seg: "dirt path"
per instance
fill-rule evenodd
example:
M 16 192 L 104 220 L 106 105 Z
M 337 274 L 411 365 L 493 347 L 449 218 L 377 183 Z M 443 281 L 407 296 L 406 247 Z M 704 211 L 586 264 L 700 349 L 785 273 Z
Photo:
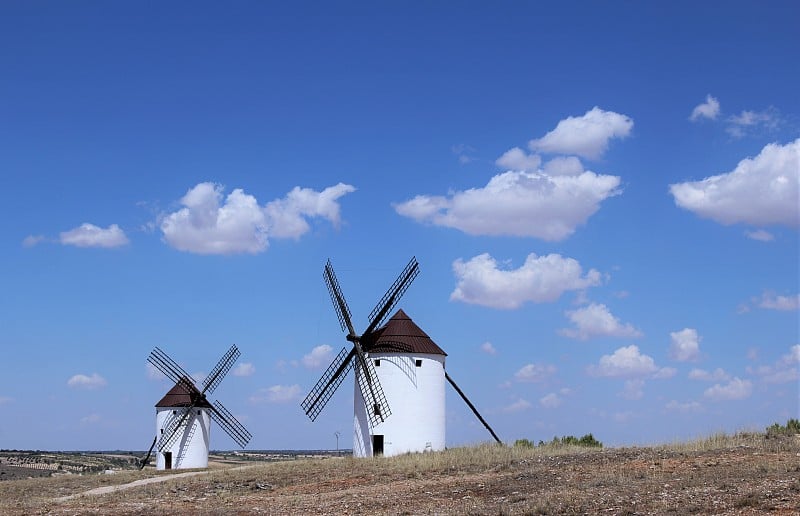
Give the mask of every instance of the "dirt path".
M 84 496 L 101 495 L 123 490 L 129 489 L 148 484 L 162 482 L 173 479 L 190 477 L 208 473 L 208 471 L 193 471 L 195 472 L 178 473 L 174 474 L 154 477 L 138 480 L 125 484 L 110 486 L 105 486 L 63 497 L 55 498 L 53 501 L 60 502 Z

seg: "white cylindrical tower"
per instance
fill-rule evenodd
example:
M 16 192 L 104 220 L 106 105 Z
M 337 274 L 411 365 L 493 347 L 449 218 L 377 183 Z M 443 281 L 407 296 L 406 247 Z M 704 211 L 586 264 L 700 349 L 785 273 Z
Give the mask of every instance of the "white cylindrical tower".
M 368 358 L 373 364 L 391 412 L 385 420 L 371 428 L 362 394 L 356 381 L 354 401 L 354 455 L 360 457 L 379 455 L 389 456 L 412 452 L 438 451 L 445 448 L 445 354 L 401 309 L 376 334 L 374 341 L 365 343 Z M 361 374 L 358 364 L 354 372 Z
M 210 404 L 206 401 L 193 405 L 191 396 L 185 383 L 177 383 L 156 405 L 156 431 L 159 442 L 173 418 L 179 418 L 188 410 L 188 414 L 178 430 L 176 437 L 170 447 L 156 453 L 156 466 L 157 470 L 173 469 L 206 468 L 208 464 L 208 460 L 210 437 Z

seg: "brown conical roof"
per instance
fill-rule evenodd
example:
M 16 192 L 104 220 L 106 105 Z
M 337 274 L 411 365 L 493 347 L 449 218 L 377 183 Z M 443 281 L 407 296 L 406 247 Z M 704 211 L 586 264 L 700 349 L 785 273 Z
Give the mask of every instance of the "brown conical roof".
M 399 352 L 414 353 L 448 355 L 401 309 L 390 319 L 385 325 L 374 333 L 369 343 L 365 343 L 368 352 Z
M 157 408 L 162 407 L 187 407 L 185 406 L 212 407 L 206 399 L 197 389 L 192 381 L 185 377 L 181 381 L 176 383 L 156 405 Z M 199 401 L 196 404 L 195 402 L 199 397 Z

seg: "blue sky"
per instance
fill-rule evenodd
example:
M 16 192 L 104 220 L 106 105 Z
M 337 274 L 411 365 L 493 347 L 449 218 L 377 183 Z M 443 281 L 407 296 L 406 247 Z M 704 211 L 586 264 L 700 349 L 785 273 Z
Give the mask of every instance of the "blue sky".
M 399 305 L 448 353 L 447 369 L 505 441 L 591 433 L 608 445 L 645 444 L 766 426 L 800 414 L 799 243 L 800 100 L 798 8 L 794 2 L 530 3 L 211 3 L 3 2 L 0 12 L 0 167 L 6 199 L 0 206 L 0 410 L 0 448 L 69 449 L 145 449 L 155 432 L 154 405 L 171 385 L 146 367 L 148 352 L 157 345 L 200 378 L 234 342 L 243 355 L 212 398 L 221 400 L 253 433 L 253 449 L 320 448 L 351 445 L 352 377 L 313 424 L 298 404 L 344 341 L 322 279 L 323 264 L 331 258 L 359 329 L 365 329 L 367 314 L 412 255 L 418 258 L 422 272 Z M 491 439 L 451 390 L 447 400 L 447 441 L 453 446 Z M 211 447 L 229 450 L 235 444 L 216 427 Z

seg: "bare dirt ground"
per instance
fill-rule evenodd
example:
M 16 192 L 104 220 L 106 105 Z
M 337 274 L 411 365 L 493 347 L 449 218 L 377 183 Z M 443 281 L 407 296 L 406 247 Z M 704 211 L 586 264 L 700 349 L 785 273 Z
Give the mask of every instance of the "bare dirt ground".
M 152 472 L 126 472 L 99 479 L 97 475 L 19 480 L 0 483 L 0 513 L 5 514 L 486 514 L 800 514 L 800 436 L 768 439 L 759 436 L 714 443 L 707 442 L 662 447 L 613 449 L 481 447 L 450 450 L 439 453 L 375 459 L 336 458 L 249 465 L 204 471 L 195 476 L 178 478 Z M 85 493 L 103 483 L 120 486 L 146 477 L 164 479 L 103 495 Z M 57 498 L 79 494 L 63 501 Z

